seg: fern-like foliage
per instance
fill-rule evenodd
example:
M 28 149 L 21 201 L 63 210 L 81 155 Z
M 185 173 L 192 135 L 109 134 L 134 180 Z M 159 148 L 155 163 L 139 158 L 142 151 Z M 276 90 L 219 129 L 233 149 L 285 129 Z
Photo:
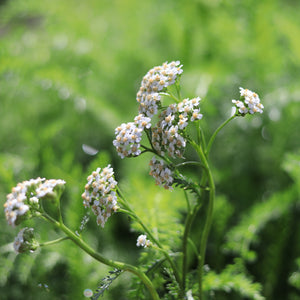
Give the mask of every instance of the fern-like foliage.
M 200 198 L 200 193 L 199 186 L 195 183 L 187 179 L 187 178 L 180 174 L 180 176 L 178 176 L 175 178 L 174 179 L 174 186 L 190 192 L 196 196 L 198 198 Z
M 99 285 L 91 298 L 91 300 L 96 300 L 101 296 L 103 296 L 105 291 L 108 290 L 113 281 L 120 275 L 123 271 L 119 269 L 114 269 L 113 271 L 109 271 L 109 274 L 111 275 L 108 275 L 101 280 L 100 285 Z
M 256 253 L 249 248 L 253 243 L 258 242 L 258 234 L 266 225 L 269 222 L 280 217 L 289 211 L 294 203 L 299 202 L 298 192 L 296 186 L 293 186 L 282 192 L 279 192 L 270 197 L 267 201 L 254 205 L 252 209 L 242 216 L 240 223 L 229 231 L 226 237 L 227 242 L 224 247 L 225 251 L 234 253 L 239 255 L 248 261 L 253 261 L 256 257 Z
M 240 261 L 238 261 L 234 264 L 227 265 L 225 269 L 219 274 L 213 271 L 208 271 L 204 278 L 203 286 L 206 293 L 209 299 L 219 299 L 215 295 L 215 293 L 220 292 L 224 292 L 227 294 L 234 292 L 240 295 L 244 298 L 256 300 L 261 300 L 265 299 L 261 294 L 262 287 L 260 283 L 255 283 L 246 275 L 246 271 Z

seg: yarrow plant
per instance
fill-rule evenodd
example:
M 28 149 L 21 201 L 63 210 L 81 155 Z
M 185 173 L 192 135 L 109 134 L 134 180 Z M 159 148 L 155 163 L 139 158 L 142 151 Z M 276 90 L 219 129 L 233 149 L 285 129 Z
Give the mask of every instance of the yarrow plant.
M 17 253 L 35 250 L 40 247 L 70 239 L 84 251 L 99 262 L 112 267 L 116 278 L 124 271 L 134 273 L 147 290 L 140 289 L 140 300 L 148 296 L 152 299 L 206 299 L 203 290 L 204 267 L 207 242 L 212 222 L 215 193 L 215 186 L 209 160 L 209 154 L 214 141 L 219 131 L 233 119 L 263 112 L 264 107 L 260 102 L 258 94 L 240 87 L 240 100 L 231 100 L 236 109 L 233 115 L 219 126 L 206 143 L 206 137 L 201 128 L 201 120 L 206 116 L 202 114 L 200 98 L 182 98 L 180 91 L 180 78 L 184 70 L 179 61 L 164 63 L 149 70 L 142 80 L 136 99 L 138 103 L 136 116 L 132 121 L 119 125 L 115 130 L 114 146 L 120 158 L 136 157 L 146 153 L 151 153 L 152 157 L 149 163 L 149 173 L 154 179 L 156 184 L 171 192 L 175 189 L 182 189 L 187 204 L 180 250 L 171 249 L 169 245 L 163 245 L 159 238 L 159 229 L 148 228 L 142 220 L 131 207 L 130 201 L 127 201 L 114 176 L 114 171 L 111 165 L 99 167 L 88 176 L 86 185 L 82 189 L 82 202 L 85 208 L 92 211 L 96 218 L 96 222 L 103 228 L 113 214 L 123 213 L 139 224 L 142 233 L 137 237 L 136 246 L 152 253 L 155 258 L 155 267 L 150 267 L 169 279 L 160 286 L 152 280 L 150 269 L 143 265 L 137 266 L 107 258 L 88 245 L 77 231 L 73 231 L 64 224 L 60 206 L 60 200 L 66 181 L 59 179 L 49 179 L 41 178 L 33 179 L 17 184 L 8 195 L 4 208 L 8 224 L 14 227 L 20 225 L 26 220 L 34 218 L 41 218 L 50 223 L 64 234 L 60 239 L 39 243 L 34 236 L 34 228 L 23 227 L 14 241 L 14 248 Z M 198 167 L 201 178 L 199 182 L 195 182 L 184 174 L 182 166 L 193 165 Z M 201 210 L 204 217 L 197 239 L 192 240 L 191 229 L 197 215 Z M 199 157 L 194 161 L 190 161 L 185 158 L 187 146 Z M 192 250 L 196 258 L 196 264 L 191 267 L 188 263 L 188 254 Z M 98 290 L 97 295 L 102 295 L 110 284 L 104 284 Z M 89 219 L 85 215 L 80 227 L 81 231 Z M 193 126 L 197 133 L 196 137 L 188 130 Z M 189 200 L 188 192 L 193 197 L 193 201 Z M 48 212 L 49 204 L 53 209 Z M 114 281 L 106 279 L 105 283 Z

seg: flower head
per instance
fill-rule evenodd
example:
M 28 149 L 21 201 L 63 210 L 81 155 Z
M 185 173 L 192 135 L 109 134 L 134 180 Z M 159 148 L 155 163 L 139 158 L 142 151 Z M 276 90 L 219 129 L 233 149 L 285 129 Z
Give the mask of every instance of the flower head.
M 140 246 L 145 248 L 150 246 L 151 244 L 150 240 L 147 240 L 147 235 L 140 235 L 137 239 L 137 241 L 136 246 L 140 247 Z
M 173 174 L 172 172 L 163 161 L 159 160 L 157 160 L 155 156 L 151 159 L 150 164 L 150 172 L 149 174 L 156 180 L 156 184 L 162 186 L 166 189 L 170 189 L 168 190 L 174 189 L 172 188 L 173 178 Z
M 135 117 L 134 122 L 124 123 L 119 126 L 115 129 L 115 133 L 116 137 L 113 143 L 117 150 L 118 154 L 121 158 L 133 156 L 137 156 L 141 154 L 140 143 L 142 138 L 142 134 L 145 128 L 150 128 L 151 124 L 151 119 L 142 114 Z
M 162 66 L 157 66 L 148 71 L 141 82 L 141 86 L 137 94 L 137 101 L 140 103 L 139 112 L 144 114 L 150 118 L 157 113 L 157 109 L 160 104 L 161 97 L 158 93 L 162 91 L 167 87 L 175 83 L 177 78 L 183 71 L 179 61 L 173 61 L 169 63 L 165 62 Z
M 85 191 L 82 195 L 83 200 L 84 199 L 83 203 L 85 207 L 91 207 L 92 210 L 97 217 L 97 224 L 103 227 L 111 214 L 117 210 L 117 200 L 116 191 L 117 181 L 115 181 L 113 169 L 109 165 L 103 169 L 99 168 L 87 177 L 87 183 L 85 187 Z
M 8 224 L 14 226 L 20 224 L 24 220 L 31 217 L 32 213 L 40 207 L 39 199 L 49 196 L 57 198 L 56 190 L 61 188 L 65 183 L 65 181 L 58 179 L 59 180 L 53 179 L 48 180 L 38 177 L 40 178 L 32 179 L 17 184 L 7 196 L 7 200 L 4 205 L 5 214 Z
M 238 109 L 238 114 L 240 115 L 244 115 L 248 113 L 253 114 L 257 112 L 262 113 L 263 111 L 264 106 L 260 103 L 260 99 L 258 95 L 256 93 L 244 88 L 240 87 L 240 100 L 232 100 L 232 101 Z
M 159 115 L 159 120 L 156 127 L 152 128 L 152 144 L 156 151 L 160 154 L 164 154 L 165 152 L 170 156 L 174 158 L 178 157 L 182 159 L 186 145 L 186 141 L 184 137 L 184 130 L 188 125 L 189 122 L 193 122 L 201 119 L 203 115 L 200 112 L 199 104 L 201 99 L 198 97 L 193 99 L 185 99 L 181 102 L 176 105 L 174 104 L 171 105 Z
M 34 237 L 34 229 L 32 228 L 25 227 L 19 232 L 13 244 L 14 250 L 18 253 L 23 253 L 29 251 L 33 252 L 35 250 L 39 247 L 39 243 L 38 242 Z

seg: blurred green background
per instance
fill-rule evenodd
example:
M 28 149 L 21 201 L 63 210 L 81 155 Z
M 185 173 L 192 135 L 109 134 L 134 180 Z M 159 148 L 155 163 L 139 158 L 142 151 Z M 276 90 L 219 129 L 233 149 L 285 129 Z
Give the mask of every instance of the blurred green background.
M 0 2 L 0 189 L 1 204 L 5 202 L 6 195 L 17 182 L 36 177 L 61 178 L 68 182 L 62 201 L 66 223 L 74 230 L 79 227 L 84 211 L 81 198 L 86 177 L 95 168 L 112 162 L 117 177 L 136 209 L 148 216 L 156 216 L 156 209 L 168 213 L 168 207 L 184 207 L 178 200 L 181 196 L 155 187 L 154 181 L 147 177 L 149 156 L 125 160 L 120 160 L 113 148 L 114 128 L 123 122 L 129 122 L 137 113 L 136 94 L 143 76 L 149 69 L 166 61 L 180 60 L 183 65 L 182 92 L 185 97 L 201 96 L 202 100 L 203 126 L 208 137 L 231 113 L 231 99 L 238 98 L 238 86 L 251 89 L 259 94 L 266 111 L 261 115 L 235 120 L 222 131 L 215 142 L 211 157 L 217 188 L 217 198 L 214 222 L 207 251 L 207 263 L 217 274 L 237 257 L 245 263 L 247 275 L 254 281 L 262 284 L 262 294 L 268 299 L 300 300 L 300 137 L 299 133 L 300 101 L 300 2 L 295 0 L 236 1 L 220 0 L 161 1 L 115 0 L 63 1 L 8 0 Z M 82 292 L 87 288 L 95 289 L 101 278 L 107 275 L 108 269 L 89 258 L 69 242 L 43 249 L 34 254 L 17 256 L 11 249 L 11 244 L 19 229 L 7 226 L 2 209 L 0 215 L 0 279 L 1 299 L 85 299 Z M 140 252 L 135 246 L 137 233 L 131 230 L 127 218 L 118 215 L 111 218 L 104 230 L 96 226 L 93 218 L 88 224 L 84 236 L 97 250 L 119 260 L 136 263 Z M 128 275 L 122 275 L 111 287 L 104 299 L 127 299 Z M 40 222 L 35 222 L 35 227 L 42 241 L 58 237 L 59 233 Z M 242 294 L 221 288 L 207 299 L 247 299 Z M 90 155 L 84 151 L 83 144 L 99 150 L 98 155 Z M 168 230 L 168 224 L 162 224 L 160 217 L 156 223 Z M 179 218 L 173 210 L 170 217 Z

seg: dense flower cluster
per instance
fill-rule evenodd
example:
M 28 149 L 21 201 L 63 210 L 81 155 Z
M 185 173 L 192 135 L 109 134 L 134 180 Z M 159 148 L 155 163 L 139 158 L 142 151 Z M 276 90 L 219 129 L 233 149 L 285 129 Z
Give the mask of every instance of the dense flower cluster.
M 149 174 L 156 180 L 156 184 L 162 186 L 166 189 L 173 189 L 172 186 L 173 180 L 172 172 L 166 165 L 163 161 L 155 159 L 157 157 L 153 157 L 150 162 L 150 170 Z
M 151 244 L 150 240 L 147 240 L 147 235 L 140 235 L 137 239 L 137 241 L 136 246 L 140 247 L 140 246 L 145 248 L 150 246 Z
M 248 113 L 253 114 L 257 112 L 262 113 L 263 111 L 264 106 L 260 103 L 260 99 L 258 95 L 255 93 L 247 89 L 242 89 L 244 88 L 240 87 L 240 100 L 232 100 L 232 101 L 238 109 L 239 114 L 244 115 Z
M 140 146 L 140 142 L 142 138 L 142 135 L 144 128 L 148 128 L 152 125 L 150 124 L 151 118 L 146 117 L 142 113 L 135 117 L 134 122 L 130 122 L 126 124 L 124 123 L 115 129 L 116 138 L 113 142 L 113 144 L 116 148 L 118 153 L 122 158 L 130 156 L 137 156 L 141 154 Z
M 159 117 L 159 121 L 156 126 L 156 127 L 152 129 L 152 142 L 153 146 L 158 153 L 162 155 L 166 152 L 170 156 L 174 158 L 177 157 L 182 158 L 184 150 L 186 145 L 186 141 L 183 135 L 184 130 L 188 123 L 202 118 L 202 114 L 200 114 L 200 110 L 199 106 L 200 98 L 198 97 L 193 99 L 185 99 L 181 102 L 177 104 L 172 104 L 165 110 L 161 113 Z
M 163 91 L 163 89 L 175 83 L 177 78 L 183 71 L 179 61 L 174 61 L 170 63 L 165 62 L 162 66 L 157 66 L 148 71 L 148 72 L 144 77 L 141 83 L 141 86 L 137 94 L 137 100 L 140 104 L 139 109 L 139 113 L 144 114 L 150 118 L 157 113 L 158 105 L 161 99 L 159 92 Z
M 25 219 L 30 216 L 31 212 L 38 209 L 40 205 L 39 202 L 40 199 L 46 197 L 55 197 L 57 188 L 62 187 L 65 183 L 65 181 L 58 179 L 59 180 L 53 179 L 47 180 L 44 178 L 38 178 L 36 179 L 32 179 L 18 183 L 16 187 L 12 188 L 12 192 L 7 195 L 7 200 L 4 206 L 5 214 L 8 224 L 14 226 L 19 224 Z
M 17 253 L 21 253 L 29 251 L 31 251 L 31 252 L 35 250 L 39 247 L 39 243 L 37 241 L 34 237 L 34 229 L 32 228 L 25 227 L 19 232 L 13 244 L 14 249 Z
M 141 86 L 137 94 L 137 100 L 139 103 L 139 115 L 135 117 L 134 122 L 124 123 L 115 129 L 115 133 L 116 137 L 113 143 L 117 150 L 118 154 L 121 158 L 133 156 L 137 156 L 141 154 L 140 146 L 143 130 L 151 128 L 151 119 L 154 115 L 158 114 L 158 110 L 161 106 L 161 96 L 159 93 L 163 91 L 167 87 L 174 84 L 179 75 L 183 72 L 179 61 L 174 61 L 169 63 L 165 62 L 162 66 L 157 66 L 148 71 L 141 82 Z M 187 116 L 190 112 L 195 114 L 191 116 L 191 120 L 200 116 L 196 110 L 191 111 L 186 107 L 183 108 L 187 110 L 184 111 L 179 107 L 175 110 L 181 113 L 180 127 L 181 131 L 187 124 L 188 119 Z M 173 139 L 175 134 L 177 137 L 176 127 L 172 127 L 169 134 L 165 135 L 172 135 L 168 138 L 175 142 L 170 144 L 170 149 L 176 144 L 175 148 L 185 147 L 185 142 L 182 136 L 178 136 L 178 139 Z M 172 155 L 181 157 L 181 153 L 175 149 L 174 150 L 177 154 Z M 162 129 L 158 128 L 154 130 L 154 135 L 157 135 L 157 131 Z
M 87 183 L 85 186 L 85 191 L 82 195 L 83 200 L 84 199 L 83 203 L 85 207 L 91 207 L 92 210 L 97 217 L 97 224 L 103 227 L 111 214 L 117 210 L 117 200 L 116 191 L 117 182 L 114 178 L 114 173 L 112 168 L 109 165 L 103 169 L 99 168 L 87 177 Z

